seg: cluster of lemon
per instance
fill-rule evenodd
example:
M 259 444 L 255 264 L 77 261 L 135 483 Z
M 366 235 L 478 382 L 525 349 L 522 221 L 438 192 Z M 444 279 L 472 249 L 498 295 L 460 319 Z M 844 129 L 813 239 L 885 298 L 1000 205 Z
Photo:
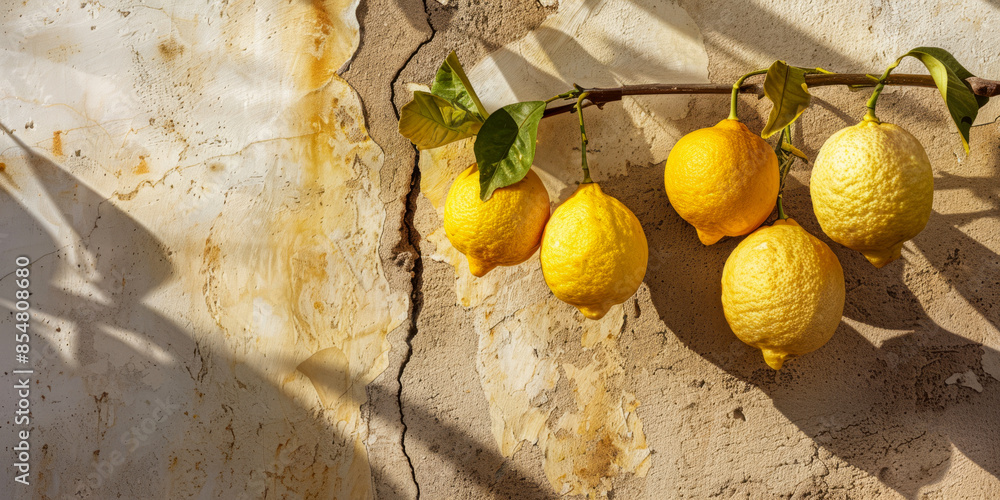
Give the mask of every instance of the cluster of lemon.
M 633 295 L 644 278 L 648 257 L 647 239 L 636 216 L 620 201 L 602 192 L 597 182 L 584 183 L 550 215 L 548 193 L 537 175 L 531 169 L 522 180 L 508 187 L 497 189 L 486 203 L 479 198 L 479 172 L 475 164 L 458 176 L 450 188 L 445 204 L 444 227 L 451 244 L 467 257 L 471 273 L 479 278 L 497 266 L 516 265 L 530 258 L 539 247 L 544 278 L 556 297 L 577 307 L 588 319 L 601 319 L 613 305 L 623 302 Z
M 845 297 L 843 270 L 831 248 L 788 218 L 759 229 L 775 208 L 780 183 L 778 158 L 769 145 L 735 118 L 687 134 L 673 147 L 665 166 L 665 187 L 671 204 L 681 217 L 694 226 L 702 243 L 709 246 L 725 236 L 747 236 L 728 257 L 722 276 L 722 303 L 727 322 L 742 341 L 761 350 L 768 365 L 779 370 L 785 360 L 815 350 L 828 341 L 841 321 Z M 624 302 L 636 292 L 644 277 L 648 256 L 647 241 L 638 219 L 623 203 L 604 193 L 596 183 L 585 183 L 549 216 L 549 196 L 537 175 L 531 171 L 519 183 L 496 190 L 488 202 L 479 201 L 479 171 L 474 164 L 460 175 L 449 190 L 443 224 L 453 246 L 467 256 L 472 274 L 481 277 L 496 266 L 520 264 L 539 248 L 544 279 L 556 297 L 576 307 L 588 318 L 600 320 L 613 305 Z M 929 159 L 917 139 L 900 127 L 868 118 L 836 133 L 825 142 L 815 162 L 810 184 L 813 207 L 822 230 L 835 242 L 862 253 L 878 268 L 900 257 L 901 246 L 924 228 L 931 212 L 933 177 Z

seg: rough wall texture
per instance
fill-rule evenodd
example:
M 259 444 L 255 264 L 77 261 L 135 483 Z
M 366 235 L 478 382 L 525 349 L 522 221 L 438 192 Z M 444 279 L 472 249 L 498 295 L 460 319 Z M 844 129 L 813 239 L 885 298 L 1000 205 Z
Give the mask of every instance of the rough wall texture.
M 443 0 L 222 1 L 218 2 L 25 2 L 1 8 L 0 122 L 13 133 L 0 138 L 0 307 L 12 309 L 14 258 L 26 254 L 32 265 L 32 486 L 10 483 L 9 490 L 33 498 L 541 498 L 585 494 L 632 498 L 719 497 L 1000 498 L 1000 133 L 996 101 L 982 109 L 967 157 L 936 90 L 888 89 L 880 100 L 880 119 L 904 126 L 924 143 L 935 170 L 935 210 L 925 231 L 904 248 L 904 259 L 877 271 L 860 254 L 831 243 L 845 270 L 847 297 L 844 319 L 829 345 L 774 372 L 728 330 L 719 303 L 721 269 L 737 238 L 705 248 L 669 205 L 662 187 L 662 163 L 679 136 L 726 117 L 728 99 L 717 96 L 636 98 L 588 111 L 592 171 L 606 192 L 624 201 L 639 217 L 650 243 L 650 265 L 639 293 L 596 323 L 550 296 L 536 259 L 474 279 L 441 230 L 441 204 L 452 177 L 471 162 L 468 142 L 420 153 L 396 133 L 397 112 L 454 48 L 488 107 L 553 96 L 578 83 L 589 86 L 649 82 L 727 82 L 776 59 L 843 72 L 878 72 L 910 47 L 946 47 L 975 74 L 1000 79 L 1000 5 L 992 1 L 959 3 L 592 0 L 485 2 Z M 555 204 L 569 195 L 579 177 L 576 117 L 562 115 L 542 122 L 536 166 Z M 799 146 L 812 159 L 828 135 L 860 119 L 867 93 L 817 87 L 812 106 L 794 128 Z M 822 237 L 808 198 L 809 167 L 799 163 L 788 182 L 786 208 L 806 229 Z M 758 131 L 769 106 L 750 97 L 741 100 L 741 118 Z M 8 457 L 15 443 L 9 422 L 1 436 Z M 0 411 L 10 420 L 16 400 L 9 391 Z M 4 334 L 0 352 L 13 353 L 11 338 Z M 13 331 L 13 315 L 3 315 L 3 331 Z M 899 71 L 924 71 L 912 60 Z

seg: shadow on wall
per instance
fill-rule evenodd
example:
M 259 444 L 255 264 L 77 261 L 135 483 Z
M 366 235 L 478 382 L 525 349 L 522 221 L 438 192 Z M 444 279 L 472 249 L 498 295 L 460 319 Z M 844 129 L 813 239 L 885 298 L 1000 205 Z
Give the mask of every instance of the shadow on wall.
M 648 236 L 651 257 L 645 281 L 660 318 L 684 345 L 738 379 L 763 391 L 786 418 L 821 446 L 910 499 L 915 497 L 919 489 L 940 479 L 950 467 L 953 446 L 983 469 L 1000 479 L 1000 382 L 983 369 L 983 357 L 1000 359 L 1000 353 L 941 327 L 930 318 L 909 287 L 931 272 L 942 277 L 991 324 L 1000 324 L 1000 299 L 996 285 L 1000 280 L 1000 257 L 957 228 L 980 216 L 996 220 L 1000 211 L 1000 177 L 970 178 L 948 175 L 936 178 L 936 189 L 969 189 L 993 203 L 993 210 L 952 216 L 935 213 L 914 244 L 933 267 L 896 262 L 878 271 L 859 254 L 826 239 L 812 213 L 808 188 L 789 176 L 785 204 L 801 226 L 830 244 L 844 267 L 847 290 L 845 318 L 830 342 L 819 350 L 789 363 L 778 373 L 765 366 L 759 352 L 737 340 L 726 323 L 721 306 L 721 276 L 724 263 L 741 238 L 729 238 L 706 248 L 699 243 L 692 228 L 671 209 L 662 186 L 662 168 L 631 169 L 628 182 L 617 179 L 605 183 L 612 196 L 628 192 L 628 186 L 653 186 L 641 193 L 633 192 L 633 206 Z M 888 330 L 877 345 L 855 330 L 857 323 Z M 1000 155 L 994 154 L 995 170 L 1000 171 Z M 676 256 L 698 256 L 682 260 Z
M 760 58 L 774 59 L 803 58 L 794 64 L 814 63 L 838 71 L 873 71 L 868 62 L 846 56 L 819 37 L 760 6 L 749 3 L 680 1 L 681 5 L 699 26 L 695 28 L 668 14 L 671 10 L 662 8 L 663 3 L 646 0 L 630 0 L 630 4 L 656 22 L 666 25 L 692 39 L 701 37 L 710 54 L 722 54 L 727 59 L 743 65 L 760 64 Z M 620 84 L 624 80 L 649 79 L 647 68 L 657 65 L 655 60 L 614 38 L 602 40 L 608 51 L 618 55 L 618 60 L 634 61 L 634 66 L 617 68 L 614 75 L 578 42 L 578 38 L 549 27 L 541 27 L 530 36 L 538 41 L 543 60 L 552 64 L 552 74 L 537 68 L 526 73 L 523 68 L 531 64 L 520 52 L 504 47 L 491 55 L 498 68 L 497 77 L 506 80 L 495 88 L 487 86 L 477 89 L 485 101 L 491 101 L 494 92 L 505 93 L 510 89 L 513 93 L 503 99 L 519 100 L 546 99 L 576 83 L 585 86 L 607 86 Z M 625 123 L 612 130 L 602 129 L 596 110 L 591 110 L 591 148 L 599 177 L 606 178 L 611 176 L 600 174 L 615 171 L 619 165 L 600 165 L 601 161 L 620 163 L 622 158 L 607 151 L 629 151 L 629 160 L 641 164 L 648 159 L 635 157 L 654 146 L 653 140 L 645 135 L 635 117 L 624 117 Z M 534 165 L 570 185 L 579 179 L 578 169 L 564 169 L 568 151 L 539 148 Z M 543 121 L 539 133 L 539 140 L 545 142 L 557 137 L 569 144 L 577 144 L 575 128 L 570 122 L 555 118 Z M 665 116 L 677 115 L 677 99 L 661 96 L 640 100 L 646 115 Z M 581 11 L 594 15 L 607 6 L 600 0 L 584 0 L 578 3 Z M 673 81 L 702 81 L 690 75 L 678 74 Z M 809 48 L 793 54 L 778 51 L 788 47 Z M 732 45 L 748 48 L 746 53 L 733 52 Z M 713 105 L 724 106 L 725 99 L 713 98 Z M 608 113 L 623 114 L 614 103 Z M 568 187 L 558 198 L 562 199 L 574 189 Z M 664 161 L 663 157 L 649 158 L 649 162 Z M 490 102 L 499 106 L 508 102 Z M 602 148 L 607 156 L 600 156 Z
M 143 304 L 153 290 L 167 283 L 175 272 L 166 247 L 136 221 L 57 164 L 8 134 L 27 159 L 26 165 L 78 237 L 79 244 L 61 249 L 36 216 L 21 206 L 10 189 L 10 177 L 0 190 L 0 202 L 20 226 L 19 232 L 43 237 L 46 257 L 31 263 L 32 309 L 52 315 L 61 310 L 56 320 L 69 325 L 54 342 L 40 335 L 33 335 L 32 363 L 42 373 L 59 373 L 72 383 L 79 381 L 98 406 L 95 416 L 83 415 L 84 422 L 95 417 L 98 434 L 76 435 L 68 440 L 60 435 L 31 434 L 37 443 L 46 444 L 37 460 L 35 494 L 57 498 L 100 498 L 148 495 L 150 487 L 160 487 L 165 496 L 196 495 L 211 483 L 185 485 L 164 476 L 151 481 L 149 469 L 174 470 L 162 465 L 189 451 L 199 451 L 210 469 L 225 470 L 223 462 L 249 464 L 245 476 L 221 475 L 244 489 L 227 492 L 232 499 L 267 498 L 288 490 L 305 494 L 313 490 L 298 481 L 303 471 L 286 454 L 261 452 L 274 438 L 283 443 L 292 436 L 264 437 L 257 430 L 275 421 L 296 422 L 296 434 L 353 447 L 353 438 L 341 435 L 312 407 L 300 406 L 255 367 L 240 364 L 224 351 L 211 351 L 180 325 Z M 407 420 L 435 424 L 408 427 L 406 438 L 474 451 L 475 459 L 465 461 L 446 453 L 448 459 L 483 489 L 516 492 L 525 499 L 550 498 L 549 484 L 536 484 L 512 462 L 500 455 L 492 443 L 478 443 L 465 431 L 424 411 L 421 405 L 407 404 Z M 108 407 L 115 408 L 113 429 L 142 429 L 154 402 L 113 390 L 152 371 L 159 371 L 163 378 L 160 392 L 148 397 L 180 408 L 156 423 L 155 430 L 140 437 L 144 447 L 131 448 L 117 435 L 109 436 Z M 200 394 L 198 401 L 223 401 L 223 392 L 241 391 L 240 397 L 255 400 L 257 412 L 243 413 L 224 408 L 224 414 L 205 419 L 216 409 L 190 398 L 175 399 L 176 394 Z M 100 450 L 78 478 L 43 465 L 82 448 Z M 119 372 L 110 371 L 98 380 L 86 366 L 100 350 L 133 362 Z M 74 272 L 86 277 L 94 293 L 79 295 L 62 288 L 55 278 Z M 380 477 L 379 498 L 406 498 L 410 488 L 393 483 L 393 477 Z M 92 272 L 74 270 L 67 255 L 93 256 Z M 335 445 L 326 456 L 315 456 L 315 463 L 332 467 L 345 456 Z M 170 447 L 170 438 L 198 438 L 198 445 L 191 449 Z M 385 389 L 375 384 L 368 385 L 369 399 L 396 398 L 377 393 Z M 128 332 L 140 342 L 125 342 L 107 329 Z M 74 345 L 67 364 L 55 344 Z M 400 414 L 370 416 L 388 422 L 399 422 Z M 320 450 L 324 447 L 300 441 L 301 449 Z M 109 466 L 113 452 L 119 452 L 123 462 Z M 332 372 L 324 375 L 342 381 L 345 374 Z M 58 402 L 45 403 L 50 411 L 58 411 Z M 232 429 L 254 429 L 243 436 Z M 148 340 L 155 348 L 140 348 Z M 134 398 L 137 402 L 130 407 L 124 402 Z M 164 449 L 174 452 L 170 455 L 157 454 Z M 237 370 L 240 389 L 234 387 Z M 202 412 L 200 421 L 191 417 Z M 98 213 L 97 221 L 87 214 Z M 209 454 L 228 448 L 214 457 Z

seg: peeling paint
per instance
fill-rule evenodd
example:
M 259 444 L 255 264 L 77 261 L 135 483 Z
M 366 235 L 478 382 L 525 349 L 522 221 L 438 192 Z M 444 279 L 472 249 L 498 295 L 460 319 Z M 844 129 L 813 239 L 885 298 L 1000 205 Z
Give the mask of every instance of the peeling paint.
M 51 453 L 40 496 L 140 497 L 157 490 L 171 496 L 268 496 L 370 498 L 374 495 L 365 444 L 370 432 L 359 408 L 366 399 L 365 386 L 388 366 L 386 335 L 406 319 L 409 298 L 389 287 L 377 248 L 387 212 L 379 199 L 383 153 L 369 137 L 356 93 L 336 74 L 358 47 L 357 0 L 310 2 L 212 2 L 137 6 L 124 2 L 102 2 L 83 26 L 76 13 L 40 2 L 22 7 L 33 16 L 1 15 L 8 38 L 38 51 L 0 50 L 0 61 L 26 71 L 8 73 L 0 82 L 6 98 L 0 105 L 4 123 L 32 123 L 19 136 L 41 156 L 39 160 L 10 143 L 3 149 L 4 189 L 14 197 L 4 205 L 35 226 L 20 250 L 36 259 L 53 254 L 49 282 L 39 275 L 37 301 L 62 327 L 45 328 L 45 339 L 61 346 L 47 362 L 60 411 L 39 412 L 38 429 Z M 87 485 L 88 476 L 115 452 L 125 457 L 113 472 L 116 479 Z M 149 408 L 157 400 L 180 406 L 167 417 L 152 419 Z M 55 40 L 72 40 L 79 51 L 52 51 Z M 97 418 L 74 423 L 71 414 L 95 410 Z M 94 464 L 78 460 L 82 450 L 99 452 Z M 64 427 L 76 438 L 59 440 L 54 433 Z M 141 429 L 135 447 L 123 433 Z
M 604 495 L 609 491 L 612 479 L 625 472 L 644 477 L 650 465 L 650 454 L 637 411 L 639 404 L 634 395 L 622 390 L 622 355 L 615 341 L 623 320 L 620 305 L 613 309 L 602 322 L 585 322 L 576 311 L 548 295 L 528 303 L 519 282 L 540 282 L 540 269 L 536 258 L 513 268 L 501 268 L 483 279 L 472 278 L 464 259 L 449 243 L 441 227 L 426 237 L 436 246 L 431 258 L 455 267 L 457 304 L 474 311 L 479 339 L 477 370 L 490 407 L 493 436 L 503 456 L 511 456 L 525 441 L 539 444 L 545 455 L 544 470 L 554 490 L 562 494 Z M 698 82 L 707 80 L 707 56 L 696 26 L 679 6 L 654 2 L 565 2 L 539 29 L 484 58 L 468 74 L 488 109 L 512 102 L 548 98 L 579 83 L 591 86 L 614 85 L 652 81 Z M 671 129 L 668 120 L 686 114 L 686 97 L 651 108 L 650 103 L 626 102 L 626 113 L 591 114 L 587 132 L 637 130 L 650 148 L 649 162 L 660 161 L 680 132 Z M 575 127 L 568 127 L 561 117 L 541 123 L 535 164 L 552 198 L 558 200 L 578 176 L 578 138 Z M 441 215 L 447 190 L 456 173 L 474 161 L 470 141 L 465 141 L 420 153 L 421 191 Z M 590 157 L 601 177 L 626 173 L 620 158 L 637 158 L 634 146 L 625 142 L 603 141 L 601 149 Z M 549 337 L 570 327 L 580 336 L 570 353 L 554 351 Z M 562 408 L 550 397 L 562 373 L 574 390 L 574 405 Z M 633 59 L 621 52 L 625 45 L 644 55 L 656 54 L 657 61 Z M 590 362 L 580 366 L 568 360 L 594 349 Z M 673 47 L 671 51 L 660 50 L 665 44 Z

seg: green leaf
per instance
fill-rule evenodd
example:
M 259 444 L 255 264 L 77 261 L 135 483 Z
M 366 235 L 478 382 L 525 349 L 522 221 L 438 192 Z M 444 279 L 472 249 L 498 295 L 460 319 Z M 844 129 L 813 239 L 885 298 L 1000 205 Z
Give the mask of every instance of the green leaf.
M 764 85 L 764 94 L 773 104 L 768 120 L 761 133 L 762 137 L 767 138 L 780 131 L 795 121 L 805 110 L 809 106 L 811 97 L 807 89 L 805 78 L 807 69 L 789 66 L 783 61 L 778 60 L 773 63 L 766 74 Z
M 976 76 L 965 68 L 947 51 L 939 48 L 929 47 L 920 47 L 910 51 L 907 55 L 911 55 L 917 57 L 914 52 L 920 52 L 928 55 L 939 61 L 948 68 L 950 68 L 963 83 L 967 78 Z M 980 96 L 973 94 L 980 108 L 984 106 L 988 103 L 990 97 L 984 96 Z
M 963 67 L 952 55 L 943 49 L 931 47 L 920 47 L 910 51 L 899 58 L 899 60 L 909 56 L 919 59 L 926 66 L 937 86 L 960 133 L 965 151 L 969 152 L 969 136 L 971 127 L 974 122 L 980 108 L 987 103 L 989 98 L 984 96 L 976 96 L 963 80 L 974 75 Z
M 431 93 L 441 97 L 461 107 L 475 115 L 482 120 L 486 119 L 488 114 L 474 90 L 457 57 L 456 53 L 452 51 L 438 70 L 431 88 Z
M 398 126 L 400 134 L 407 138 L 421 150 L 439 147 L 452 142 L 476 135 L 484 121 L 474 114 L 438 96 L 426 92 L 415 91 L 413 100 L 402 108 Z
M 537 129 L 547 104 L 543 101 L 531 101 L 507 105 L 491 114 L 480 130 L 474 146 L 474 150 L 480 174 L 480 196 L 483 201 L 487 201 L 496 189 L 511 185 L 521 180 L 528 172 L 532 164 L 535 153 Z

